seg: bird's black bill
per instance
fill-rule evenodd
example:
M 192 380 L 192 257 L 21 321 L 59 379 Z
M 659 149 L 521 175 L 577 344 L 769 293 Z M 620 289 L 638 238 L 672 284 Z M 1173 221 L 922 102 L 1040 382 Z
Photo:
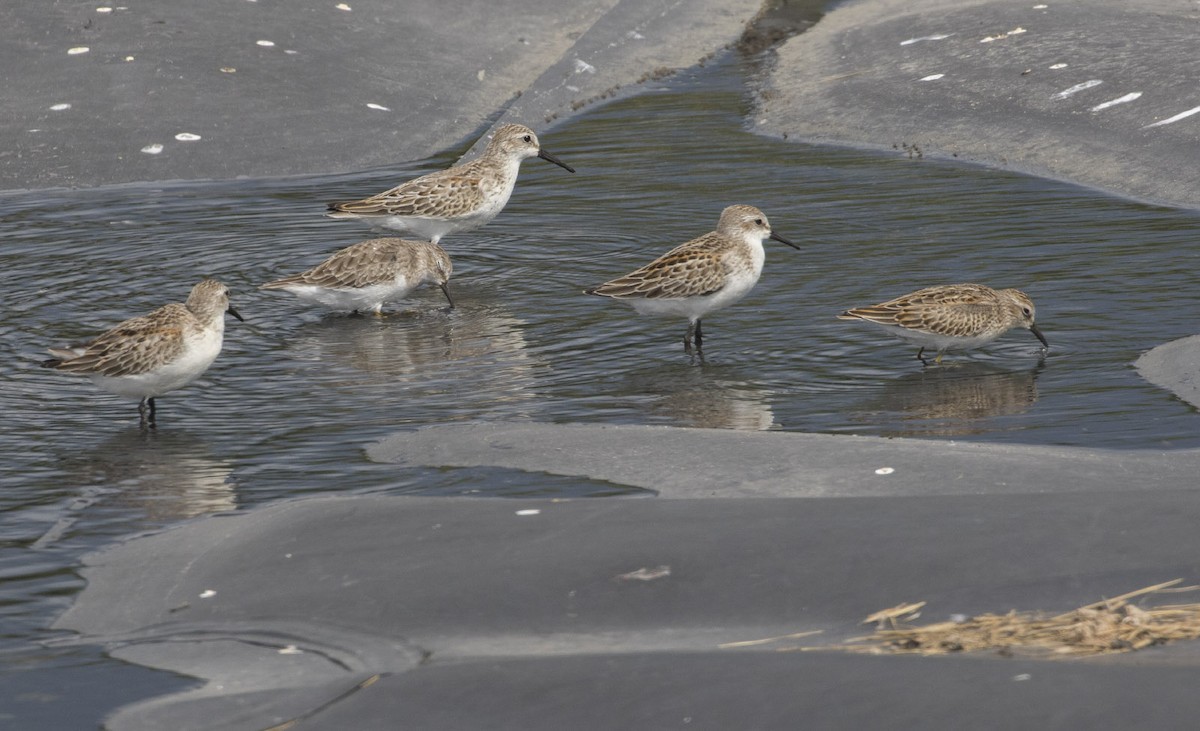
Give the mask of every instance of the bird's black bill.
M 438 284 L 441 290 L 442 290 L 449 304 L 449 309 L 454 309 L 455 305 L 453 300 L 450 294 L 447 283 Z
M 1029 329 L 1038 339 L 1042 344 L 1044 348 L 1048 349 L 1049 345 L 1047 340 L 1040 330 L 1036 325 L 1031 325 Z
M 772 232 L 769 236 L 770 239 L 783 243 L 796 249 L 800 251 L 800 247 L 792 242 L 774 232 Z
M 232 315 L 238 320 L 244 322 L 244 319 L 237 310 L 231 306 L 227 308 L 227 312 Z
M 575 169 L 563 162 L 553 155 L 544 149 L 540 149 L 537 156 L 542 159 L 546 160 L 563 168 L 569 172 L 574 173 Z

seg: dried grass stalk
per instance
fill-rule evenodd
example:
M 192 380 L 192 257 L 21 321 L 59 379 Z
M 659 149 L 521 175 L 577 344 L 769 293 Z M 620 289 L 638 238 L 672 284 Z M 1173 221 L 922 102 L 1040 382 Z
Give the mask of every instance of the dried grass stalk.
M 867 620 L 879 624 L 875 633 L 834 648 L 855 652 L 935 655 L 957 652 L 997 651 L 1003 654 L 1054 656 L 1074 656 L 1131 651 L 1176 640 L 1200 639 L 1200 603 L 1142 608 L 1129 603 L 1133 599 L 1157 592 L 1194 590 L 1200 587 L 1178 587 L 1182 580 L 1176 579 L 1081 607 L 1065 614 L 1049 615 L 1043 613 L 1010 611 L 1006 614 L 985 614 L 959 621 L 948 621 L 920 626 L 909 625 L 905 620 L 913 618 L 924 604 L 905 604 L 872 614 Z

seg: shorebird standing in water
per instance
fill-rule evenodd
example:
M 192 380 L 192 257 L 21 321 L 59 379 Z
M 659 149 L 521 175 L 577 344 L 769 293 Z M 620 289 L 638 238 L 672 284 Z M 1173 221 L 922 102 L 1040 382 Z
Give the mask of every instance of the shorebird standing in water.
M 799 249 L 796 245 L 773 232 L 765 215 L 757 208 L 745 205 L 733 205 L 724 209 L 715 230 L 678 246 L 646 265 L 628 274 L 584 291 L 588 294 L 613 298 L 625 302 L 642 314 L 686 317 L 689 323 L 684 342 L 685 352 L 701 351 L 703 340 L 701 318 L 709 313 L 737 302 L 753 288 L 760 277 L 765 257 L 762 241 L 769 238 Z
M 214 279 L 206 279 L 193 286 L 186 303 L 170 303 L 146 315 L 124 321 L 85 345 L 48 350 L 55 357 L 41 363 L 45 367 L 89 376 L 96 385 L 117 395 L 140 399 L 139 412 L 142 427 L 155 428 L 155 398 L 192 382 L 208 369 L 222 349 L 226 311 L 241 321 L 241 315 L 230 305 L 227 287 Z
M 363 312 L 370 311 L 379 316 L 383 303 L 404 298 L 421 283 L 432 282 L 439 286 L 453 309 L 454 305 L 447 284 L 453 269 L 450 258 L 438 244 L 393 238 L 379 238 L 364 241 L 336 252 L 319 265 L 301 273 L 263 284 L 260 288 L 285 290 L 304 300 L 318 303 L 336 311 Z
M 923 354 L 926 349 L 936 349 L 935 363 L 940 363 L 945 352 L 950 349 L 967 350 L 986 345 L 1017 326 L 1031 331 L 1043 345 L 1043 350 L 1049 347 L 1046 339 L 1035 323 L 1036 310 L 1033 302 L 1024 292 L 1016 289 L 995 290 L 984 285 L 965 283 L 929 287 L 876 305 L 851 309 L 838 315 L 839 319 L 862 320 L 881 326 L 889 332 L 919 346 L 917 358 L 925 362 Z
M 399 231 L 424 238 L 436 244 L 445 235 L 475 229 L 491 221 L 505 206 L 513 192 L 522 160 L 535 156 L 551 162 L 573 173 L 574 169 L 541 147 L 536 135 L 528 126 L 507 124 L 498 128 L 481 156 L 469 162 L 411 180 L 382 193 L 357 201 L 331 204 L 326 216 L 340 219 L 362 219 L 375 226 Z

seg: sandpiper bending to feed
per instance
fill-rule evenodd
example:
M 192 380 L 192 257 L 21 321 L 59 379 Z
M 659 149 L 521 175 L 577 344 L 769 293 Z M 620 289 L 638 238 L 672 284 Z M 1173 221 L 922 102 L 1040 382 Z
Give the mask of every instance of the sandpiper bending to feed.
M 722 212 L 716 230 L 676 247 L 650 263 L 626 275 L 589 289 L 583 293 L 613 298 L 626 302 L 641 314 L 687 317 L 689 324 L 684 340 L 685 351 L 691 354 L 693 342 L 698 353 L 702 347 L 701 318 L 711 312 L 737 302 L 753 288 L 761 275 L 765 254 L 762 241 L 769 238 L 799 249 L 796 245 L 773 232 L 765 215 L 757 208 L 745 205 L 731 205 Z
M 850 309 L 838 315 L 839 319 L 862 320 L 883 326 L 888 332 L 918 345 L 917 358 L 924 362 L 923 353 L 926 348 L 937 350 L 935 363 L 940 363 L 947 349 L 967 350 L 986 345 L 1015 327 L 1022 327 L 1031 331 L 1043 345 L 1043 350 L 1049 347 L 1046 339 L 1035 323 L 1035 307 L 1030 298 L 1022 291 L 1015 289 L 996 290 L 984 285 L 965 283 L 961 284 L 932 286 L 873 306 Z
M 413 179 L 382 193 L 358 201 L 330 204 L 327 216 L 340 219 L 363 219 L 375 226 L 404 232 L 425 238 L 436 244 L 444 235 L 475 229 L 489 222 L 504 208 L 512 193 L 522 160 L 536 156 L 551 162 L 573 173 L 574 169 L 541 147 L 538 138 L 530 128 L 516 124 L 506 124 L 497 129 L 482 155 L 467 163 Z
M 261 285 L 260 289 L 280 289 L 290 292 L 303 300 L 314 302 L 341 312 L 373 312 L 379 316 L 384 303 L 404 298 L 419 285 L 429 281 L 439 286 L 453 309 L 454 303 L 447 288 L 453 264 L 446 252 L 438 244 L 393 238 L 379 238 L 364 241 L 338 251 L 320 264 L 304 272 Z
M 155 397 L 187 385 L 206 371 L 222 349 L 226 311 L 241 321 L 241 315 L 230 306 L 227 287 L 214 279 L 204 279 L 193 287 L 186 303 L 170 303 L 144 316 L 126 320 L 85 345 L 49 349 L 54 358 L 42 362 L 42 366 L 68 372 L 88 375 L 96 385 L 117 395 L 140 399 L 139 410 L 142 428 L 155 426 Z

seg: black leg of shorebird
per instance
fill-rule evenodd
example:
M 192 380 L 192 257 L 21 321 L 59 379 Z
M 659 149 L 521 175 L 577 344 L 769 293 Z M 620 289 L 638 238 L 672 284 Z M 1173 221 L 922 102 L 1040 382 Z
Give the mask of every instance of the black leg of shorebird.
M 156 429 L 156 405 L 153 397 L 147 397 L 140 400 L 138 409 L 140 420 L 139 426 L 144 429 Z
M 702 334 L 702 321 L 698 319 L 696 322 L 694 338 L 696 348 L 698 352 L 701 350 L 703 337 Z
M 693 352 L 692 343 L 695 331 L 695 323 L 689 322 L 683 343 L 685 349 L 685 353 L 690 354 Z

